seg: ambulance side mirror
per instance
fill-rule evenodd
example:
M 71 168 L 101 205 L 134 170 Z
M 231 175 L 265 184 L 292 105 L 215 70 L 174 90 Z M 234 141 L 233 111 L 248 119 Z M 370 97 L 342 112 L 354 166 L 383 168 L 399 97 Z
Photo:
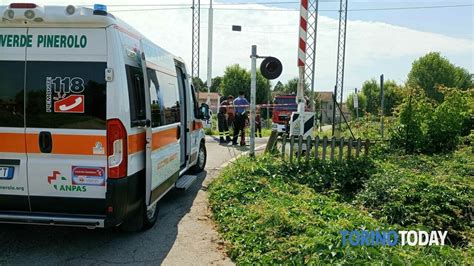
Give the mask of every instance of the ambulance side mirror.
M 199 119 L 209 120 L 210 118 L 210 110 L 208 105 L 204 103 L 202 103 L 199 109 Z

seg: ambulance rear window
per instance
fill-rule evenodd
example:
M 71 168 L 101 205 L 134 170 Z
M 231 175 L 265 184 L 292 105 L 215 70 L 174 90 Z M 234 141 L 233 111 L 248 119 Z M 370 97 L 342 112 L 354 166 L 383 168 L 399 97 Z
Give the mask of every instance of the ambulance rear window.
M 37 61 L 27 61 L 27 68 L 26 83 L 27 100 L 26 107 L 26 126 L 37 128 L 59 128 L 82 129 L 105 129 L 106 123 L 106 83 L 104 75 L 106 64 L 105 62 L 59 62 Z
M 24 71 L 25 65 L 24 61 L 0 61 L 0 127 L 24 127 Z

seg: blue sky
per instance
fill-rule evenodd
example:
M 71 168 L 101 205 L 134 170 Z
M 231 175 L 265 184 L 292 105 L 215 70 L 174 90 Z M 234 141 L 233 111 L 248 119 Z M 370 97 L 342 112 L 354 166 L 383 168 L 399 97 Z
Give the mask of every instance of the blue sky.
M 470 7 L 437 8 L 427 9 L 399 10 L 363 11 L 355 11 L 349 12 L 348 17 L 351 20 L 376 21 L 405 27 L 418 30 L 439 33 L 448 36 L 468 39 L 470 40 L 474 39 L 474 6 Z M 474 5 L 474 0 L 456 0 L 450 1 L 428 0 L 400 1 L 402 0 L 349 0 L 349 9 L 383 8 L 402 7 L 440 6 L 453 5 Z M 339 0 L 320 0 L 320 14 L 326 16 L 334 18 L 338 18 L 338 12 L 323 10 L 337 10 L 339 7 Z M 276 2 L 291 2 L 293 1 L 277 0 L 224 0 L 220 2 L 233 3 L 253 3 Z M 299 9 L 299 3 L 293 4 L 269 4 L 266 6 L 281 7 L 295 9 Z M 208 3 L 204 0 L 200 3 Z M 294 0 L 293 2 L 298 2 L 298 0 Z

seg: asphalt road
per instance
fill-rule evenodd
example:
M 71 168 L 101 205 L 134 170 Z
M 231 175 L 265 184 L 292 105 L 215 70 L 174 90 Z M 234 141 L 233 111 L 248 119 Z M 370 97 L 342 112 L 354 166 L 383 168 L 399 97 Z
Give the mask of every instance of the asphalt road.
M 92 230 L 81 228 L 0 224 L 0 264 L 114 264 L 159 264 L 182 265 L 187 264 L 202 265 L 211 263 L 220 264 L 231 264 L 230 260 L 223 255 L 222 244 L 209 218 L 207 203 L 206 187 L 212 178 L 216 176 L 222 164 L 248 149 L 248 147 L 221 146 L 209 136 L 207 140 L 208 158 L 206 171 L 200 174 L 196 183 L 186 191 L 171 190 L 160 202 L 160 208 L 159 219 L 155 227 L 147 231 L 138 233 L 130 233 L 124 232 L 117 228 Z M 261 146 L 265 143 L 266 139 L 257 139 L 256 146 Z

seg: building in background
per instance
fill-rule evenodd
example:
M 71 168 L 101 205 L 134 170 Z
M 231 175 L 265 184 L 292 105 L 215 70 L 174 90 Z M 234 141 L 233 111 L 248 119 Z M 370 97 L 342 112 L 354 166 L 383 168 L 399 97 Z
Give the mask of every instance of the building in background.
M 217 114 L 217 111 L 218 101 L 220 97 L 220 95 L 219 94 L 215 92 L 211 92 L 210 95 L 210 111 L 211 109 L 214 114 Z M 201 103 L 207 103 L 208 92 L 198 92 L 197 94 L 198 98 L 198 102 L 200 106 Z
M 322 116 L 321 123 L 324 124 L 332 124 L 332 118 L 334 105 L 333 100 L 333 92 L 325 91 L 321 92 L 317 92 L 318 96 L 321 103 L 321 108 Z M 344 103 L 341 107 L 343 113 L 347 121 L 351 121 L 351 114 L 346 104 Z M 337 114 L 336 121 L 338 121 L 339 117 L 338 113 L 335 114 Z
M 321 92 L 317 92 L 321 105 L 321 123 L 324 124 L 331 124 L 332 122 L 332 115 L 334 106 L 333 105 L 333 92 L 325 91 Z

